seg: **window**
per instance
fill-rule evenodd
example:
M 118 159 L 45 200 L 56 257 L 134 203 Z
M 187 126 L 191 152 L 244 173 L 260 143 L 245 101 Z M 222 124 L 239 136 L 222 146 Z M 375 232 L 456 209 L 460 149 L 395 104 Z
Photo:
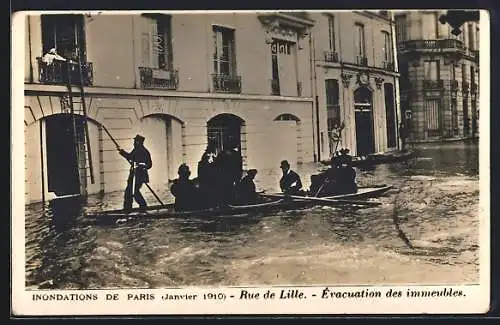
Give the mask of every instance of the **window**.
M 163 15 L 157 19 L 157 30 L 154 36 L 154 46 L 155 52 L 158 56 L 158 64 L 159 68 L 170 70 L 173 64 L 171 36 L 171 17 L 168 15 Z
M 406 15 L 400 15 L 395 18 L 396 26 L 396 38 L 398 44 L 407 40 L 407 28 Z
M 473 24 L 468 24 L 468 47 L 473 50 L 475 49 L 474 34 L 474 29 L 472 25 Z
M 333 153 L 334 149 L 334 144 L 335 139 L 339 137 L 340 118 L 339 95 L 339 87 L 338 80 L 334 79 L 326 79 L 325 82 L 326 93 L 327 113 L 327 128 L 330 141 L 329 140 L 330 152 Z
M 384 45 L 383 49 L 384 55 L 384 61 L 388 63 L 392 63 L 393 62 L 392 51 L 392 44 L 389 32 L 383 31 L 382 32 L 384 39 Z
M 424 64 L 424 76 L 425 80 L 435 81 L 439 80 L 439 62 L 437 61 L 425 61 Z
M 328 118 L 327 122 L 328 126 L 328 131 L 331 131 L 335 126 L 340 124 L 339 100 L 339 89 L 338 80 L 334 79 L 326 79 L 325 82 L 326 93 L 327 113 Z
M 436 39 L 437 37 L 437 30 L 436 17 L 435 13 L 431 12 L 433 13 L 423 13 L 422 16 L 422 25 L 423 39 L 429 40 Z
M 440 110 L 440 99 L 430 98 L 432 99 L 426 99 L 425 103 L 426 115 L 426 123 L 427 133 L 429 137 L 436 137 L 440 136 L 441 132 L 440 127 L 440 118 L 439 114 Z
M 334 16 L 332 15 L 328 15 L 328 28 L 329 44 L 329 48 L 331 52 L 335 52 L 335 37 L 334 20 Z
M 356 23 L 358 24 L 355 24 L 355 38 L 354 36 L 355 44 L 356 54 L 358 58 L 364 58 L 366 57 L 365 46 L 365 41 L 364 26 L 361 24 Z
M 213 56 L 214 72 L 215 74 L 232 75 L 236 75 L 235 45 L 234 44 L 234 30 L 222 27 L 217 26 L 213 26 L 214 52 Z
M 462 64 L 462 80 L 463 82 L 467 81 L 467 68 L 466 64 Z
M 76 59 L 79 53 L 85 63 L 85 54 L 85 36 L 83 30 L 83 15 L 62 15 L 56 14 L 54 15 L 41 15 L 42 31 L 42 38 L 43 54 L 48 53 L 50 49 L 55 48 L 58 54 L 65 58 L 69 58 Z

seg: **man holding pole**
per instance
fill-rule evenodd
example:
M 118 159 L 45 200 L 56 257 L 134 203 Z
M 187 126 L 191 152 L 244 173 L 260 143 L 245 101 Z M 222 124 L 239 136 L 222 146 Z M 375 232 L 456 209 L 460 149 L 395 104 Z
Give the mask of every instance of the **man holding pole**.
M 131 166 L 124 197 L 124 203 L 123 208 L 125 212 L 129 212 L 132 210 L 133 198 L 138 203 L 141 212 L 145 212 L 147 205 L 140 191 L 141 186 L 145 183 L 147 184 L 149 180 L 148 170 L 152 167 L 152 162 L 150 153 L 144 146 L 144 137 L 140 135 L 136 135 L 134 139 L 134 149 L 129 153 L 118 147 L 119 154 L 128 160 Z

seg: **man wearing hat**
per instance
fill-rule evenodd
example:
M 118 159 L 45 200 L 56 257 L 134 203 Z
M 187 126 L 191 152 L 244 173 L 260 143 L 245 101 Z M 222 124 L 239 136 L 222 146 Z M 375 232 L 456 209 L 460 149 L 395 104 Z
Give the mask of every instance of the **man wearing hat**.
M 257 200 L 258 196 L 255 185 L 254 180 L 257 173 L 257 169 L 249 169 L 246 174 L 237 185 L 235 193 L 236 201 L 239 204 L 255 204 Z
M 152 168 L 152 162 L 150 153 L 144 146 L 144 137 L 140 135 L 136 135 L 134 139 L 134 149 L 129 153 L 120 148 L 119 153 L 129 161 L 131 165 L 130 171 L 124 196 L 124 204 L 123 209 L 126 211 L 131 211 L 133 202 L 133 198 L 138 203 L 141 211 L 145 211 L 147 206 L 147 205 L 140 191 L 142 185 L 149 182 L 148 170 Z
M 303 195 L 302 184 L 300 177 L 296 172 L 290 169 L 290 165 L 287 160 L 283 160 L 280 164 L 280 168 L 282 169 L 282 176 L 280 180 L 280 187 L 282 191 L 285 195 Z

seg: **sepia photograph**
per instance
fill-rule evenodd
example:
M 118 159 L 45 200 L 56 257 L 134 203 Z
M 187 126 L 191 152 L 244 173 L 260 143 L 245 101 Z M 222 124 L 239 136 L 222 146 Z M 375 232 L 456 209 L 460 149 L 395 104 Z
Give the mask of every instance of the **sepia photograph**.
M 462 288 L 489 288 L 489 108 L 489 82 L 489 65 L 480 71 L 480 54 L 488 65 L 489 48 L 481 54 L 483 44 L 489 43 L 488 14 L 479 10 L 334 10 L 255 11 L 27 12 L 17 19 L 17 69 L 13 69 L 14 86 L 19 91 L 12 110 L 23 116 L 13 122 L 13 149 L 18 153 L 12 185 L 19 208 L 12 213 L 13 271 L 25 311 L 32 305 L 51 313 L 64 312 L 65 307 L 53 305 L 62 300 L 96 300 L 101 291 L 111 296 L 127 289 L 120 301 L 178 300 L 216 303 L 218 299 L 257 300 L 274 287 L 277 300 L 333 298 L 347 300 L 401 295 L 404 303 L 450 297 L 482 302 L 477 311 L 488 310 L 489 291 L 474 298 Z M 289 305 L 288 313 L 302 313 L 301 305 Z M 359 314 L 367 311 L 369 300 L 357 306 Z M 196 304 L 182 306 L 197 314 Z M 301 287 L 318 287 L 310 294 Z M 169 295 L 168 288 L 184 291 Z M 389 301 L 393 313 L 399 309 Z M 452 300 L 446 304 L 461 306 Z

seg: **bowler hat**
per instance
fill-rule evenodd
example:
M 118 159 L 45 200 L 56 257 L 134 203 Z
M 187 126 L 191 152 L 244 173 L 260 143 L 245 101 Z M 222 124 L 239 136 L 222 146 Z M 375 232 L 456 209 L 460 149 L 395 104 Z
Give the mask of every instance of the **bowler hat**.
M 142 136 L 138 134 L 134 137 L 134 140 L 136 140 L 142 143 L 144 142 L 145 138 Z

